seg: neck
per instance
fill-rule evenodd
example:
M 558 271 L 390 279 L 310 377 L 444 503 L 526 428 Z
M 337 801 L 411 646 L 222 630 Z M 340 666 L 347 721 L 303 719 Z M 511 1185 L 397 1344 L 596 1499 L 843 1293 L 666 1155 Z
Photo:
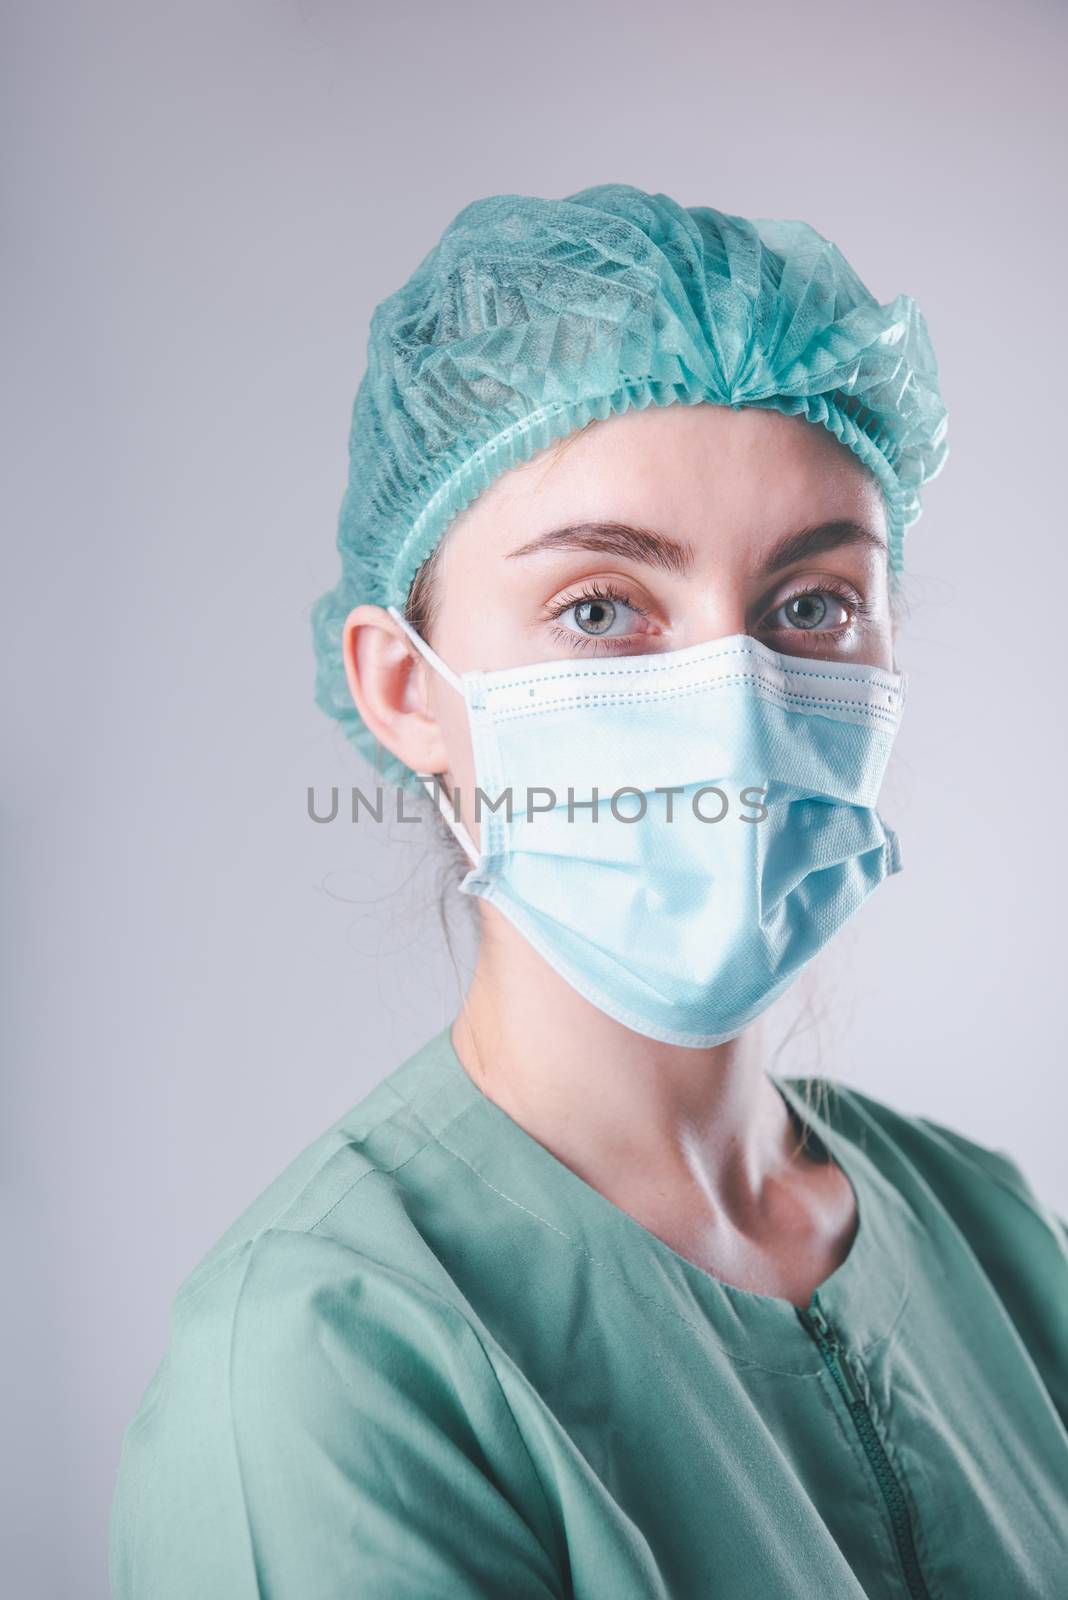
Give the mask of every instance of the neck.
M 528 1133 L 586 1181 L 610 1196 L 637 1191 L 662 1199 L 699 1192 L 710 1209 L 735 1218 L 743 1218 L 790 1159 L 796 1137 L 789 1111 L 766 1074 L 760 1020 L 738 1037 L 718 1046 L 694 1049 L 662 1043 L 639 1035 L 597 1009 L 567 985 L 495 909 L 483 903 L 481 951 L 465 1004 L 452 1029 L 452 1041 L 463 1066 L 478 1087 Z

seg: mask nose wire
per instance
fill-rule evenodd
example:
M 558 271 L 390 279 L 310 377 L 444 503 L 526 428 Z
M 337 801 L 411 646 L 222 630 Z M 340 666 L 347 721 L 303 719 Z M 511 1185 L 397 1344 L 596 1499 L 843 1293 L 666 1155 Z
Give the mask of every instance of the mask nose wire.
M 463 687 L 461 677 L 453 671 L 418 633 L 394 605 L 385 608 L 406 634 L 419 654 L 459 693 L 463 696 Z M 479 851 L 465 825 L 455 816 L 443 797 L 443 786 L 438 780 L 438 775 L 433 775 L 433 797 L 445 822 L 476 868 L 479 862 Z M 424 774 L 415 774 L 421 781 Z

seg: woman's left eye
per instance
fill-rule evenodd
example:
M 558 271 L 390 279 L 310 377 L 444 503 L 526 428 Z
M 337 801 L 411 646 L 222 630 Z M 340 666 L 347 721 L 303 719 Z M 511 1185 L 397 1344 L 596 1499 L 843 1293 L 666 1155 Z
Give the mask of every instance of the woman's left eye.
M 833 591 L 825 588 L 808 590 L 794 595 L 769 614 L 773 625 L 785 631 L 830 631 L 846 625 L 852 618 L 853 610 L 847 600 Z M 781 616 L 784 620 L 776 622 Z

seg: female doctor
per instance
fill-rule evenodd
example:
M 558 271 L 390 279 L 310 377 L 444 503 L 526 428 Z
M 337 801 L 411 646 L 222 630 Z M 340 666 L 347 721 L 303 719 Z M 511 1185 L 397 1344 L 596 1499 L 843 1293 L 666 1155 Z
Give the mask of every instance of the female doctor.
M 467 205 L 404 286 L 377 307 L 352 423 L 350 480 L 340 516 L 341 579 L 315 610 L 320 700 L 387 781 L 437 802 L 480 923 L 479 961 L 458 1015 L 303 1152 L 225 1233 L 176 1294 L 169 1347 L 125 1436 L 110 1533 L 114 1600 L 772 1600 L 1000 1600 L 1068 1593 L 1068 1247 L 1065 1230 L 1008 1156 L 835 1081 L 780 1078 L 766 1064 L 761 1017 L 881 882 L 901 869 L 901 846 L 876 804 L 904 701 L 894 642 L 905 533 L 946 453 L 946 419 L 923 315 L 905 295 L 880 306 L 832 243 L 801 222 L 755 221 L 609 183 L 554 201 L 504 194 Z

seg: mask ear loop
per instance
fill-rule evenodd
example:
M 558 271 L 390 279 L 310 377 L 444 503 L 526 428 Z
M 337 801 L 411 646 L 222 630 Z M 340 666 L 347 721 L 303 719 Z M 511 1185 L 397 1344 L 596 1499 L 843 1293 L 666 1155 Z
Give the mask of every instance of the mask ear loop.
M 395 606 L 391 605 L 386 608 L 388 612 L 401 627 L 417 650 L 442 677 L 446 679 L 459 693 L 463 693 L 462 680 L 436 653 L 428 643 L 424 640 Z
M 421 783 L 426 776 L 433 780 L 433 797 L 445 822 L 475 867 L 479 865 L 480 853 L 470 834 L 461 820 L 454 816 L 444 797 L 443 786 L 438 780 L 440 775 L 416 773 L 416 777 Z M 443 678 L 463 696 L 462 679 L 446 664 L 395 607 L 391 605 L 385 608 L 406 634 L 416 649 Z M 429 787 L 423 784 L 429 794 Z

